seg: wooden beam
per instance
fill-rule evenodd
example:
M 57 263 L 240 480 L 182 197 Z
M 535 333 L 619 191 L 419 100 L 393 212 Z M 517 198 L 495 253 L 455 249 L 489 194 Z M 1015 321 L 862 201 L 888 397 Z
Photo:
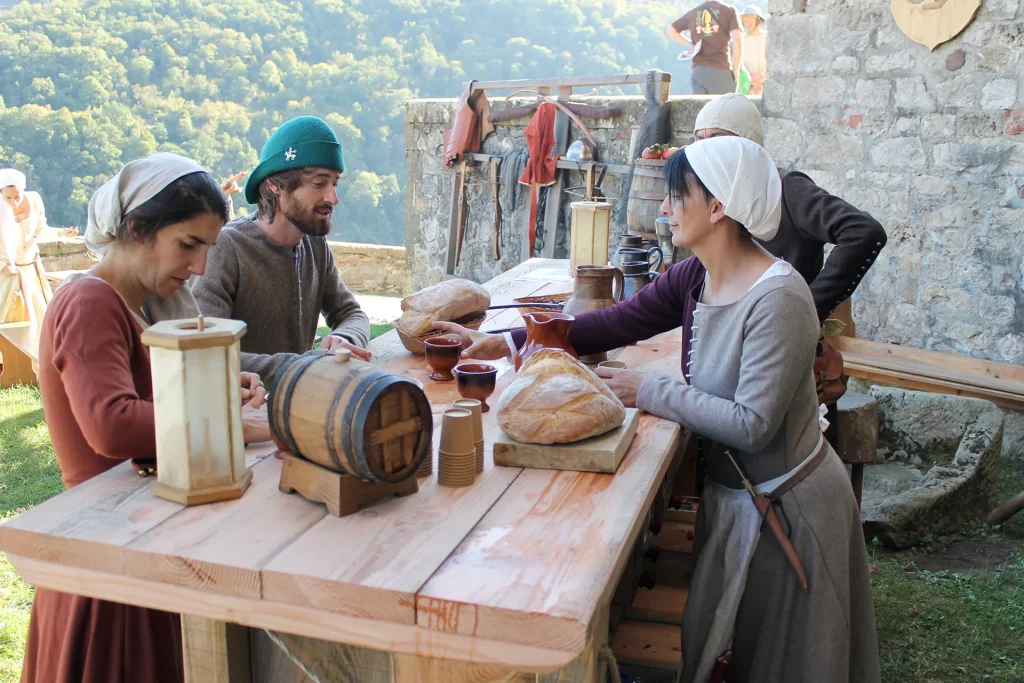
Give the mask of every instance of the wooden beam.
M 185 683 L 250 683 L 252 679 L 250 663 L 249 633 L 246 627 L 187 614 L 181 614 L 182 641 L 185 675 Z
M 602 166 L 607 168 L 608 173 L 616 175 L 627 175 L 631 166 L 624 164 L 611 164 L 602 162 L 582 161 L 572 161 L 564 159 L 560 159 L 557 163 L 557 168 L 566 170 L 575 171 L 585 174 L 588 170 L 591 171 L 596 167 Z M 497 155 L 482 153 L 469 153 L 465 156 L 470 160 L 482 162 L 488 162 L 492 159 L 500 159 L 501 155 Z
M 512 90 L 526 88 L 537 89 L 542 88 L 571 87 L 597 87 L 602 86 L 639 85 L 647 82 L 647 73 L 621 74 L 605 76 L 556 78 L 540 79 L 525 79 L 482 81 L 473 81 L 474 89 L 493 90 Z M 664 82 L 671 82 L 671 74 L 662 71 Z

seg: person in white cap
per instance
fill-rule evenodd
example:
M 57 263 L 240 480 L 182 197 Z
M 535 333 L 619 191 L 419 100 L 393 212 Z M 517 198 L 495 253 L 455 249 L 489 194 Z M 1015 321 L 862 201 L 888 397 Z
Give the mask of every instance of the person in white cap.
M 839 304 L 850 297 L 887 242 L 886 234 L 880 223 L 867 213 L 828 193 L 802 172 L 781 170 L 783 190 L 782 215 L 778 234 L 770 240 L 761 240 L 762 245 L 771 253 L 793 265 L 809 284 L 819 318 L 823 322 Z M 715 98 L 703 107 L 696 118 L 694 136 L 697 140 L 722 136 L 740 136 L 763 146 L 762 119 L 757 107 L 748 97 L 732 93 Z M 835 245 L 826 262 L 824 256 L 824 244 Z
M 749 74 L 751 82 L 749 95 L 761 95 L 763 91 L 763 85 L 767 75 L 766 49 L 767 33 L 765 27 L 767 16 L 761 9 L 754 5 L 749 5 L 741 13 L 740 18 L 746 33 L 743 39 L 743 64 Z
M 0 170 L 0 271 L 0 322 L 13 322 L 28 321 L 37 327 L 41 326 L 46 307 L 53 295 L 46 279 L 37 242 L 48 229 L 43 201 L 38 193 L 26 190 L 26 175 L 14 168 Z
M 868 561 L 858 509 L 843 463 L 822 436 L 811 368 L 820 327 L 808 286 L 792 266 L 770 255 L 755 240 L 771 240 L 778 231 L 783 210 L 782 182 L 776 165 L 762 146 L 734 136 L 695 142 L 670 158 L 664 170 L 669 192 L 660 212 L 668 217 L 674 246 L 690 248 L 696 257 L 676 265 L 632 297 L 612 307 L 578 315 L 570 331 L 570 341 L 580 354 L 607 350 L 683 326 L 683 379 L 598 367 L 596 372 L 625 404 L 679 424 L 700 436 L 707 472 L 696 528 L 694 571 L 682 629 L 682 683 L 705 683 L 710 680 L 876 683 L 881 679 Z M 471 357 L 495 359 L 509 353 L 503 338 L 440 322 L 439 328 L 460 334 Z M 781 524 L 762 533 L 763 518 L 744 487 L 745 480 L 769 498 Z M 720 678 L 724 661 L 730 664 L 733 677 Z

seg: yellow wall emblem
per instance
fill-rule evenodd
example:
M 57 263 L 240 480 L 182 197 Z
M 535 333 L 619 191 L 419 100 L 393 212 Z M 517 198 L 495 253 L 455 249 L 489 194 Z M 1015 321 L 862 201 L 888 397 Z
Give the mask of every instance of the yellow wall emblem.
M 939 45 L 956 37 L 971 23 L 981 6 L 983 0 L 891 0 L 891 10 L 899 29 L 911 39 L 928 47 L 932 51 Z

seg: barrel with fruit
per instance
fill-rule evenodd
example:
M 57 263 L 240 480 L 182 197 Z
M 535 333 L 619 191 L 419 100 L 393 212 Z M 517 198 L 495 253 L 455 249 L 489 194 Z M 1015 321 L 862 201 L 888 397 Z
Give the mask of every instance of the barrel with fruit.
M 661 205 L 667 194 L 667 183 L 664 177 L 664 167 L 667 159 L 680 148 L 657 143 L 644 149 L 639 157 L 634 163 L 634 172 L 627 205 L 627 226 L 630 233 L 642 233 L 652 235 L 656 233 L 656 220 L 661 214 Z

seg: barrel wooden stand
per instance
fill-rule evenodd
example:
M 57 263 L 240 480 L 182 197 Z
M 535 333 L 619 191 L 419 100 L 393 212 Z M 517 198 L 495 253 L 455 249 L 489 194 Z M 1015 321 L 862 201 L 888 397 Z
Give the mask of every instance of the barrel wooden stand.
M 365 504 L 393 496 L 405 496 L 418 492 L 417 478 L 413 477 L 399 483 L 381 482 L 365 482 L 354 476 L 333 471 L 295 455 L 286 453 L 283 458 L 279 490 L 286 494 L 296 492 L 308 500 L 324 503 L 329 514 L 340 518 L 355 513 Z

